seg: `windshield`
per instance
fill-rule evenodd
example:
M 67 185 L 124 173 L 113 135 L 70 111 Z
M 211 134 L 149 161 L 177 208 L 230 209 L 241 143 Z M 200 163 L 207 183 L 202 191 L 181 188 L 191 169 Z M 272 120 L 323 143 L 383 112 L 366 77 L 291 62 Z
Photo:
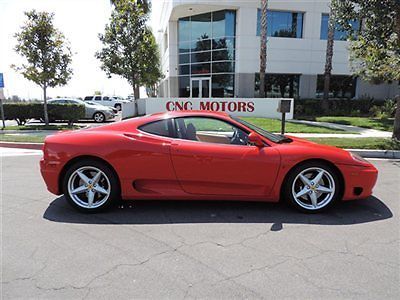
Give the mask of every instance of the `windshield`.
M 237 117 L 235 117 L 231 116 L 232 119 L 236 121 L 254 131 L 273 142 L 278 143 L 289 140 L 290 139 L 282 135 L 276 134 L 274 134 L 259 127 L 244 120 Z

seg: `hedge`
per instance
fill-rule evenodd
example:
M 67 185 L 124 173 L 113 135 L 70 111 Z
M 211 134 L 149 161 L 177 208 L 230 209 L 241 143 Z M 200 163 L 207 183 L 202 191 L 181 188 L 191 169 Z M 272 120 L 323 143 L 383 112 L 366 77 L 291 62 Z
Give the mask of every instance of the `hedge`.
M 19 126 L 25 124 L 27 120 L 32 119 L 44 119 L 44 105 L 41 103 L 3 103 L 5 119 L 8 120 L 16 120 Z M 85 108 L 83 105 L 69 104 L 62 105 L 58 104 L 47 104 L 49 120 L 59 120 L 68 121 L 69 125 L 76 121 L 85 117 Z
M 384 105 L 385 101 L 369 99 L 352 100 L 348 99 L 339 99 L 329 100 L 329 111 L 326 113 L 322 112 L 321 99 L 299 99 L 295 101 L 295 118 L 304 117 L 335 116 L 371 116 L 371 108 L 375 106 L 379 107 Z

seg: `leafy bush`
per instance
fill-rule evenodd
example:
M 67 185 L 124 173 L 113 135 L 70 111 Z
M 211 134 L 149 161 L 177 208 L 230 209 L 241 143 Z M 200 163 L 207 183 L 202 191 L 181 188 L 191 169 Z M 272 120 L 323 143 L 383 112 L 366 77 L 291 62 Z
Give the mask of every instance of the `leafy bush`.
M 375 105 L 371 107 L 370 112 L 372 116 L 377 118 L 384 119 L 392 118 L 394 117 L 397 105 L 396 101 L 390 100 L 386 100 L 388 101 L 385 101 L 384 105 L 380 106 Z
M 26 123 L 29 119 L 42 119 L 44 116 L 44 108 L 42 103 L 4 103 L 4 112 L 6 120 L 17 120 L 18 125 L 22 125 Z M 85 107 L 82 105 L 78 105 L 72 104 L 64 105 L 48 104 L 49 120 L 63 120 L 68 121 L 68 124 L 72 125 L 76 121 L 85 117 Z
M 378 108 L 385 106 L 387 101 L 381 101 L 370 99 L 351 100 L 347 99 L 339 99 L 329 100 L 329 109 L 328 113 L 323 113 L 321 105 L 321 99 L 300 99 L 295 101 L 295 118 L 313 118 L 321 116 L 360 116 L 358 117 L 367 116 L 373 116 L 372 107 L 375 106 Z

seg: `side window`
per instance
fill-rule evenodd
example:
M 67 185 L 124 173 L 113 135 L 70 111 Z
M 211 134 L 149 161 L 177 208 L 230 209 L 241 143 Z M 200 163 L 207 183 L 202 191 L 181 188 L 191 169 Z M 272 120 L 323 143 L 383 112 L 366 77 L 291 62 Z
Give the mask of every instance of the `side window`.
M 248 133 L 239 128 L 219 119 L 198 117 L 189 117 L 185 118 L 175 118 L 175 126 L 178 138 L 202 142 L 222 144 L 239 145 L 248 145 Z
M 108 96 L 104 96 L 106 97 L 103 97 L 103 101 L 104 100 L 108 101 L 111 100 Z
M 164 119 L 166 120 L 162 120 L 146 124 L 141 126 L 139 129 L 145 132 L 152 134 L 162 136 L 169 137 L 173 136 L 170 134 L 169 125 L 169 119 Z
M 94 100 L 99 101 L 101 101 L 102 97 L 100 96 L 95 96 Z
M 84 99 L 84 101 L 89 101 L 93 99 L 93 97 L 91 96 L 86 96 Z

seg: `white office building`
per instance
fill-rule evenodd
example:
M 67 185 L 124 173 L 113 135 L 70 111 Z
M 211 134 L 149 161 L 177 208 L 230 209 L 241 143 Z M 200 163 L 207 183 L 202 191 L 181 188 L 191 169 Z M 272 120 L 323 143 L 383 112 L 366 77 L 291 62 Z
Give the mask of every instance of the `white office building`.
M 260 0 L 243 1 L 233 0 L 166 0 L 154 1 L 153 5 L 162 5 L 161 19 L 154 31 L 160 48 L 164 77 L 159 87 L 159 96 L 164 97 L 191 97 L 195 98 L 222 97 L 233 97 L 250 98 L 258 96 L 259 82 L 260 26 Z M 322 96 L 323 86 L 323 76 L 325 61 L 329 0 L 270 0 L 268 16 L 267 71 L 266 90 L 269 97 L 318 98 Z M 345 32 L 336 31 L 335 36 L 333 64 L 333 73 L 330 95 L 334 98 L 360 98 L 368 96 L 377 99 L 393 97 L 398 87 L 398 82 L 387 84 L 373 85 L 351 76 L 348 59 L 349 55 Z M 354 26 L 360 25 L 355 21 Z

